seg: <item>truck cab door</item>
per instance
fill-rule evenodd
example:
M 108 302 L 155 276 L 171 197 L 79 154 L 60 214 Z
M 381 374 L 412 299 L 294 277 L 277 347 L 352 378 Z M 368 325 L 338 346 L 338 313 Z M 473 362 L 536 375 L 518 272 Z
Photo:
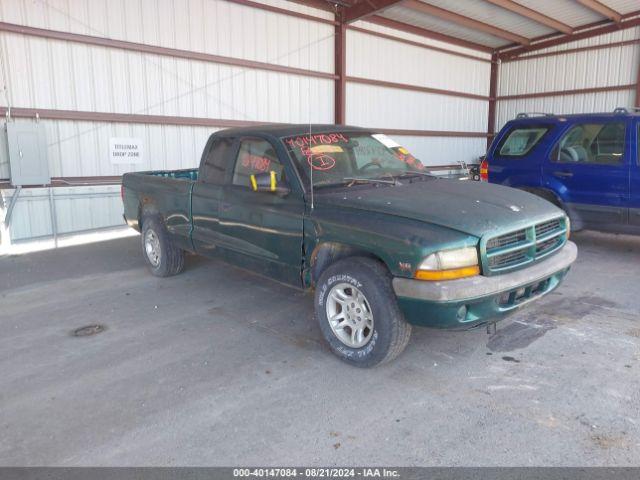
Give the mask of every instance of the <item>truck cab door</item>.
M 285 194 L 268 191 L 256 191 L 252 188 L 251 175 L 263 173 L 275 172 L 275 180 L 280 188 L 289 184 L 285 166 L 278 157 L 276 150 L 269 140 L 259 138 L 242 138 L 240 142 L 237 157 L 232 165 L 233 169 L 224 190 L 220 214 L 220 231 L 223 237 L 223 245 L 229 260 L 243 267 L 277 280 L 301 287 L 301 274 L 304 201 L 302 195 L 294 190 Z
M 628 224 L 629 186 L 629 158 L 631 153 L 626 142 L 632 132 L 627 131 L 628 122 L 623 119 L 583 122 L 574 124 L 560 137 L 544 167 L 545 186 L 557 193 L 568 208 L 576 225 L 591 226 L 607 229 L 615 229 Z
M 212 256 L 216 254 L 216 247 L 220 242 L 220 208 L 228 167 L 232 163 L 237 147 L 237 142 L 235 138 L 227 137 L 214 137 L 213 141 L 208 143 L 203 154 L 198 179 L 194 184 L 191 199 L 191 207 L 192 229 L 191 236 L 193 245 L 196 252 L 205 256 Z
M 635 142 L 630 142 L 630 149 L 631 153 L 630 160 L 630 191 L 629 214 L 629 222 L 632 227 L 640 227 L 640 119 L 635 119 L 633 127 L 633 133 L 635 136 Z

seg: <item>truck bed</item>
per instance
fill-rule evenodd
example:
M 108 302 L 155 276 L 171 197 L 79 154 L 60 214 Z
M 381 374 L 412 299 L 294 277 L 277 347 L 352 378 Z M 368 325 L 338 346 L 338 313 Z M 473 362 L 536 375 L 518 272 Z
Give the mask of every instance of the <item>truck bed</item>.
M 136 174 L 145 175 L 156 176 L 166 178 L 170 178 L 180 180 L 186 180 L 197 181 L 198 177 L 198 168 L 194 169 L 170 170 L 155 171 L 139 172 Z
M 171 170 L 151 171 L 128 173 L 123 175 L 123 192 L 124 212 L 127 223 L 139 231 L 141 227 L 140 222 L 143 216 L 156 214 L 164 219 L 167 230 L 175 242 L 185 248 L 191 248 L 191 194 L 194 182 L 198 180 L 198 169 L 185 169 L 181 170 Z M 145 209 L 144 213 L 141 209 Z

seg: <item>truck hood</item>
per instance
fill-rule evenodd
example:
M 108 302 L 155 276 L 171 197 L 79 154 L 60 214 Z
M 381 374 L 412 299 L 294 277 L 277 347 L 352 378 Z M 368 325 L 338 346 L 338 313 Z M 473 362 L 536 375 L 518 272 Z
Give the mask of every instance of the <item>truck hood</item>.
M 438 178 L 413 180 L 411 184 L 404 178 L 401 185 L 368 184 L 317 194 L 315 201 L 316 205 L 338 209 L 354 209 L 365 212 L 372 211 L 434 224 L 479 237 L 497 230 L 514 230 L 527 225 L 561 215 L 561 210 L 547 201 L 529 193 L 508 187 L 480 182 L 455 180 Z

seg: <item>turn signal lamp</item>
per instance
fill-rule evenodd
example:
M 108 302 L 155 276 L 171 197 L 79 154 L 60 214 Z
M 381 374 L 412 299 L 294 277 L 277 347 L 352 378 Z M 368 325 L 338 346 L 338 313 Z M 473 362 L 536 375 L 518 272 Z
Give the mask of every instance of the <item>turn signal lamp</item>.
M 475 247 L 465 247 L 460 249 L 440 251 L 427 256 L 419 266 L 415 274 L 415 279 L 431 281 L 451 280 L 479 275 L 480 273 L 477 251 Z
M 486 158 L 481 162 L 480 169 L 480 175 L 481 181 L 488 182 L 489 178 L 488 179 L 489 169 L 489 164 L 487 159 Z

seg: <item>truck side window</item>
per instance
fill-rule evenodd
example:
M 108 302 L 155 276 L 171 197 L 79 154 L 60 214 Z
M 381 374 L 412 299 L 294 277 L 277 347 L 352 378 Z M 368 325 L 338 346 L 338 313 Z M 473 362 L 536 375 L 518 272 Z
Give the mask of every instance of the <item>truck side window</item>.
M 216 140 L 214 144 L 209 151 L 205 160 L 203 167 L 203 176 L 202 180 L 207 183 L 216 184 L 223 184 L 225 179 L 225 172 L 234 143 L 234 138 L 221 138 Z
M 251 184 L 250 177 L 253 174 L 266 173 L 271 171 L 275 171 L 277 180 L 280 183 L 283 179 L 283 168 L 272 145 L 268 141 L 260 139 L 247 139 L 242 141 L 240 147 L 233 174 L 232 184 L 250 188 Z
M 579 124 L 573 127 L 562 137 L 552 154 L 552 160 L 561 163 L 578 163 L 589 164 L 618 165 L 622 164 L 625 144 L 625 122 L 612 122 L 608 123 Z

